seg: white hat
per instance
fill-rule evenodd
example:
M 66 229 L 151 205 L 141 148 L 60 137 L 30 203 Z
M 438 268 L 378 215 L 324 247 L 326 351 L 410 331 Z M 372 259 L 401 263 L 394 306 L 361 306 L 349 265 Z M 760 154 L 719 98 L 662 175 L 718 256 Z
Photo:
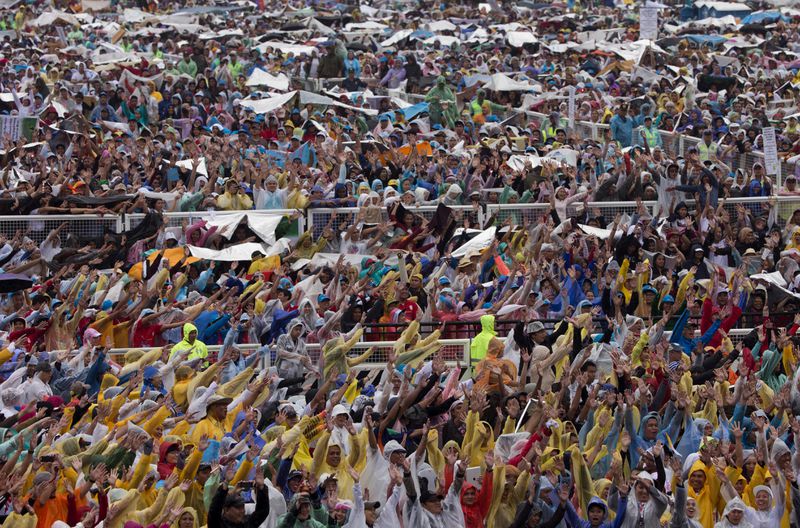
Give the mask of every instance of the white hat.
M 347 415 L 349 414 L 347 409 L 344 405 L 340 404 L 338 404 L 333 408 L 332 412 L 332 416 L 335 417 L 341 415 Z
M 320 485 L 320 486 L 324 486 L 327 480 L 331 479 L 335 480 L 339 480 L 338 479 L 335 473 L 324 473 L 319 477 L 318 481 Z
M 657 475 L 649 473 L 650 472 L 641 472 L 637 474 L 637 478 L 640 480 L 646 481 L 652 484 L 657 480 Z

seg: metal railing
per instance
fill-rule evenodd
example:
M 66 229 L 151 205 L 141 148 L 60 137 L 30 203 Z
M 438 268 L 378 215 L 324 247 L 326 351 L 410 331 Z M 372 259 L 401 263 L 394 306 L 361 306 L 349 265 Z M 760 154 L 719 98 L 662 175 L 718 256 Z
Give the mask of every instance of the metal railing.
M 659 130 L 663 148 L 670 154 L 674 156 L 685 156 L 688 149 L 699 144 L 702 139 L 681 133 Z M 725 156 L 721 160 L 734 172 L 740 169 L 748 175 L 756 162 L 764 165 L 764 153 L 756 151 L 742 153 L 735 151 Z M 580 137 L 589 137 L 596 141 L 602 140 L 605 131 L 610 129 L 609 124 L 586 121 L 580 121 L 576 120 L 573 129 Z M 785 159 L 780 159 L 780 170 L 774 177 L 776 188 L 780 188 L 785 177 L 790 174 L 795 174 L 799 167 L 794 163 L 790 163 Z M 540 126 L 549 119 L 549 114 L 531 111 L 524 111 L 528 118 Z M 638 145 L 644 144 L 640 134 L 641 127 L 636 127 L 633 133 L 633 144 Z M 720 146 L 718 155 L 722 155 L 724 148 Z
M 385 367 L 390 353 L 397 342 L 392 341 L 379 341 L 373 342 L 363 341 L 356 344 L 350 352 L 347 357 L 355 357 L 363 353 L 369 348 L 373 348 L 373 353 L 365 362 L 353 368 L 358 370 L 371 369 L 377 367 Z M 443 339 L 439 341 L 441 348 L 439 353 L 451 367 L 459 362 L 463 365 L 469 364 L 471 339 Z M 109 350 L 108 355 L 112 360 L 120 364 L 125 364 L 125 355 L 136 348 L 114 348 Z M 276 358 L 276 347 L 273 345 L 268 347 L 270 353 L 264 353 L 259 365 L 261 369 L 266 369 L 275 364 Z M 248 355 L 262 349 L 262 345 L 250 344 L 237 344 L 236 347 Z M 306 347 L 312 360 L 318 360 L 321 352 L 321 345 L 309 343 Z M 215 357 L 221 348 L 221 345 L 208 345 L 209 356 Z M 159 347 L 140 349 L 143 350 L 159 349 Z
M 10 215 L 0 216 L 0 234 L 10 239 L 20 230 L 37 243 L 41 243 L 54 230 L 66 221 L 67 227 L 61 235 L 71 234 L 83 239 L 101 238 L 105 233 L 121 233 L 137 226 L 144 219 L 144 214 L 110 215 L 87 214 L 83 215 Z M 498 225 L 510 217 L 518 224 L 526 222 L 530 225 L 546 218 L 550 207 L 549 203 L 529 203 L 495 204 L 489 203 L 485 210 L 468 205 L 450 206 L 454 213 L 457 225 L 463 225 L 464 215 L 471 215 L 476 225 L 481 225 L 493 215 L 497 215 Z M 356 207 L 307 209 L 304 216 L 298 218 L 294 229 L 290 230 L 290 236 L 297 236 L 309 230 L 315 239 L 319 237 L 335 211 L 336 217 L 331 227 L 337 233 L 344 230 L 354 222 L 359 211 Z M 243 213 L 261 215 L 291 215 L 297 210 L 249 210 L 245 211 L 218 211 L 172 212 L 164 214 L 167 227 L 189 226 L 200 220 L 213 220 L 225 216 Z M 637 211 L 636 202 L 630 201 L 587 202 L 590 216 L 601 215 L 610 223 L 618 213 L 632 215 Z M 756 216 L 760 215 L 767 197 L 748 197 L 726 199 L 724 207 L 733 223 L 737 221 L 737 205 L 744 205 L 747 211 Z M 775 196 L 778 209 L 778 223 L 782 226 L 800 206 L 800 196 Z M 420 206 L 407 206 L 406 209 L 427 219 L 432 218 L 437 208 L 436 204 Z M 567 207 L 567 214 L 571 216 L 579 213 L 584 206 L 583 202 L 575 202 Z M 657 201 L 644 201 L 644 205 L 649 215 L 653 215 Z M 385 207 L 380 207 L 380 222 L 388 222 L 389 218 Z M 686 205 L 694 206 L 693 200 L 685 200 Z
M 353 368 L 357 370 L 366 370 L 385 367 L 388 360 L 388 356 L 397 342 L 391 341 L 383 341 L 375 342 L 363 341 L 356 344 L 350 352 L 347 357 L 355 357 L 361 354 L 369 348 L 373 348 L 373 353 L 369 359 Z M 441 345 L 439 353 L 448 365 L 452 367 L 459 363 L 463 366 L 470 366 L 470 354 L 471 338 L 462 338 L 458 339 L 442 339 L 438 341 Z M 259 365 L 259 369 L 266 369 L 275 364 L 276 354 L 275 345 L 269 347 L 269 353 L 264 353 Z M 134 348 L 115 348 L 109 350 L 108 354 L 111 359 L 121 365 L 125 363 L 125 354 Z M 751 333 L 754 329 L 732 329 L 728 334 L 734 345 L 743 340 L 745 336 Z M 316 362 L 321 351 L 321 344 L 306 344 L 311 359 Z M 239 344 L 235 346 L 248 355 L 259 350 L 263 347 L 255 344 Z M 208 345 L 208 349 L 210 357 L 215 357 L 222 345 Z M 499 340 L 505 342 L 506 337 L 497 336 Z M 665 339 L 669 338 L 671 332 L 665 332 Z
M 274 210 L 203 211 L 187 212 L 169 212 L 164 214 L 167 228 L 174 227 L 181 227 L 185 224 L 187 227 L 201 220 L 209 221 L 218 218 L 243 213 L 268 216 L 278 215 L 287 216 L 298 211 L 290 209 L 276 209 Z M 146 215 L 136 213 L 124 215 L 123 226 L 126 231 L 138 225 Z M 296 220 L 296 228 L 290 232 L 295 235 L 302 234 L 305 230 L 306 223 L 305 218 L 301 217 Z
M 49 234 L 62 224 L 67 222 L 67 227 L 61 235 L 72 234 L 81 239 L 99 238 L 108 233 L 121 233 L 137 226 L 144 219 L 145 214 L 109 215 L 87 214 L 83 215 L 0 215 L 0 234 L 11 239 L 19 230 L 35 242 L 39 244 L 45 240 Z M 211 220 L 229 215 L 246 213 L 260 215 L 292 215 L 296 210 L 282 210 L 219 211 L 171 212 L 164 213 L 167 227 L 181 227 L 186 220 L 188 227 L 200 220 Z M 289 233 L 298 235 L 304 233 L 306 222 L 302 216 L 297 219 L 297 227 Z
M 332 213 L 337 213 L 331 228 L 336 232 L 345 230 L 355 222 L 359 209 L 356 207 L 331 209 L 327 208 L 311 209 L 306 210 L 307 229 L 315 239 L 320 236 L 323 230 L 330 220 Z M 484 219 L 483 209 L 468 205 L 450 206 L 453 211 L 457 225 L 463 225 L 463 215 L 473 215 L 478 225 L 483 225 Z M 405 206 L 406 210 L 419 215 L 426 219 L 431 219 L 437 209 L 438 205 L 425 205 L 421 206 Z M 389 216 L 385 207 L 381 207 L 381 222 L 389 222 Z
M 107 232 L 118 233 L 125 227 L 120 216 L 110 215 L 84 214 L 86 215 L 6 215 L 0 216 L 0 233 L 9 239 L 13 238 L 17 231 L 20 231 L 39 245 L 46 239 L 48 235 L 62 224 L 66 222 L 67 226 L 62 235 L 69 233 L 83 239 L 101 238 Z
M 516 203 L 514 204 L 487 204 L 486 214 L 487 218 L 497 213 L 497 221 L 500 223 L 511 217 L 516 224 L 522 224 L 524 220 L 530 225 L 546 218 L 550 209 L 549 203 Z M 609 224 L 619 214 L 633 215 L 637 210 L 637 203 L 632 201 L 609 201 L 605 202 L 587 202 L 590 216 L 602 215 Z M 744 205 L 746 210 L 757 217 L 762 212 L 764 204 L 769 197 L 745 197 L 726 199 L 724 206 L 725 211 L 729 214 L 732 223 L 738 221 L 737 205 Z M 774 196 L 778 209 L 778 225 L 784 225 L 796 209 L 800 209 L 800 196 Z M 567 206 L 567 215 L 573 216 L 579 213 L 585 205 L 581 202 L 576 202 Z M 654 215 L 657 201 L 643 201 L 643 205 L 650 216 Z M 696 205 L 692 199 L 683 201 L 690 207 Z

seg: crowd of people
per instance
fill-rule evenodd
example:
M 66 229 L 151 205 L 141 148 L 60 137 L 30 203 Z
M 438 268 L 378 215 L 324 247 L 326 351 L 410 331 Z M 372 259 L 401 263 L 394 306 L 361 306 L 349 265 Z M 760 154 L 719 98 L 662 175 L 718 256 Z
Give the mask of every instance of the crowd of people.
M 658 15 L 658 38 L 641 39 L 639 2 L 570 0 L 566 3 L 381 1 L 346 3 L 265 0 L 211 3 L 53 0 L 0 2 L 0 215 L 21 217 L 0 226 L 0 526 L 8 528 L 657 528 L 800 528 L 800 216 L 796 167 L 800 146 L 800 10 L 761 3 L 714 4 L 721 18 L 695 19 L 702 6 L 648 4 Z M 85 216 L 99 221 L 54 221 L 46 215 Z M 117 216 L 123 229 L 97 226 Z

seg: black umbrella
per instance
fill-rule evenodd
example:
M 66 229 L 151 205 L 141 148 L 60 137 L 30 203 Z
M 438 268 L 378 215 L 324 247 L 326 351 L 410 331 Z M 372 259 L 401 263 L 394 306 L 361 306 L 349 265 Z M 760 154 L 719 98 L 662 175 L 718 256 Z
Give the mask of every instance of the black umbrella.
M 350 43 L 346 44 L 346 49 L 350 50 L 366 52 L 371 51 L 370 47 L 362 43 L 358 42 L 352 42 L 354 43 Z
M 698 89 L 704 92 L 708 91 L 715 85 L 717 90 L 728 89 L 737 84 L 736 78 L 732 77 L 722 76 L 702 75 L 698 77 Z
M 300 31 L 308 29 L 306 25 L 302 23 L 290 23 L 285 25 L 280 28 L 281 31 Z
M 0 293 L 11 293 L 32 287 L 33 283 L 33 280 L 24 275 L 7 273 L 2 273 L 0 276 Z
M 767 29 L 761 24 L 757 23 L 751 23 L 749 24 L 745 24 L 740 27 L 739 32 L 743 34 L 759 34 L 763 35 L 767 33 Z

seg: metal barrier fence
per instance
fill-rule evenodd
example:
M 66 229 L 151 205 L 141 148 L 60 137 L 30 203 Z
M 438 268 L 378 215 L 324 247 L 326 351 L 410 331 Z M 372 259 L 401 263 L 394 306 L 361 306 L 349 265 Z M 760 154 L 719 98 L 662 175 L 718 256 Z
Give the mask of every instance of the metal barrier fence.
M 374 349 L 373 353 L 370 358 L 359 366 L 353 367 L 357 370 L 364 370 L 385 367 L 390 353 L 395 345 L 394 341 L 383 341 L 379 342 L 358 342 L 347 356 L 356 357 L 370 348 Z M 450 368 L 459 363 L 463 366 L 470 366 L 470 348 L 472 339 L 461 338 L 463 339 L 440 339 L 441 348 L 439 352 Z M 262 369 L 266 369 L 275 364 L 276 354 L 274 346 L 270 348 L 270 353 L 263 356 L 259 366 Z M 754 329 L 733 329 L 728 334 L 735 346 L 741 340 Z M 125 354 L 132 349 L 121 348 L 123 349 L 111 349 L 108 354 L 111 359 L 120 364 L 124 364 Z M 307 348 L 312 360 L 318 360 L 321 348 L 321 344 L 307 344 Z M 236 347 L 245 352 L 253 352 L 263 347 L 253 344 L 240 344 Z M 221 345 L 208 345 L 209 355 L 216 355 L 220 349 Z M 669 338 L 670 332 L 666 332 L 664 337 Z M 501 341 L 505 341 L 506 337 L 498 337 Z
M 71 234 L 83 239 L 100 238 L 106 233 L 121 233 L 137 226 L 144 219 L 145 214 L 107 215 L 88 214 L 84 215 L 0 215 L 0 234 L 11 239 L 19 230 L 38 244 L 44 241 L 50 233 L 64 223 L 68 224 L 62 235 Z M 234 214 L 240 214 L 246 211 L 200 211 L 196 212 L 165 212 L 166 227 L 182 227 L 185 221 L 187 227 L 200 220 L 210 220 Z M 291 215 L 297 210 L 250 210 L 247 214 L 266 215 Z M 296 229 L 290 233 L 302 234 L 305 230 L 306 222 L 302 216 L 296 220 Z
M 764 165 L 764 152 L 753 152 L 739 153 L 736 149 L 725 156 L 721 147 L 718 152 L 722 162 L 734 172 L 740 169 L 748 176 L 752 170 L 753 166 L 757 163 Z M 674 156 L 685 156 L 688 149 L 699 144 L 701 139 L 697 137 L 667 131 L 659 130 L 663 148 L 670 154 Z M 590 137 L 596 141 L 601 141 L 606 131 L 611 128 L 608 124 L 576 120 L 573 129 L 580 137 Z M 773 175 L 776 188 L 780 188 L 785 177 L 790 174 L 795 174 L 798 169 L 797 164 L 789 163 L 784 159 L 780 159 L 780 169 L 777 175 Z M 533 119 L 540 125 L 549 119 L 548 115 L 540 112 L 524 111 L 529 119 Z M 633 133 L 634 144 L 639 145 L 644 144 L 640 132 L 642 127 L 636 127 Z
M 72 234 L 82 239 L 97 238 L 108 232 L 120 233 L 137 226 L 145 215 L 139 214 L 121 215 L 52 215 L 0 216 L 0 234 L 10 239 L 20 230 L 35 242 L 40 244 L 54 230 L 66 221 L 67 227 L 61 235 Z M 526 221 L 530 225 L 543 219 L 548 213 L 550 205 L 546 203 L 517 203 L 513 204 L 486 204 L 486 210 L 468 205 L 452 206 L 457 225 L 462 225 L 464 216 L 469 214 L 477 225 L 483 225 L 487 219 L 496 214 L 498 225 L 510 217 L 519 225 Z M 359 209 L 352 207 L 332 209 L 308 209 L 305 215 L 298 218 L 294 229 L 290 231 L 290 235 L 298 235 L 309 230 L 315 239 L 319 237 L 335 212 L 336 217 L 331 227 L 337 233 L 345 230 L 354 223 Z M 200 220 L 211 220 L 230 215 L 244 213 L 262 215 L 292 215 L 296 210 L 209 211 L 164 213 L 167 227 L 189 226 Z M 633 215 L 638 207 L 633 201 L 610 201 L 606 202 L 591 202 L 587 203 L 591 216 L 601 215 L 610 223 L 617 214 Z M 737 206 L 742 204 L 751 214 L 760 215 L 767 197 L 729 198 L 724 204 L 732 222 L 736 222 L 738 213 Z M 782 226 L 800 206 L 800 196 L 774 196 L 778 209 L 778 223 Z M 437 205 L 409 206 L 406 209 L 427 219 L 432 218 Z M 581 201 L 568 205 L 567 214 L 572 215 L 579 213 L 584 206 Z M 649 215 L 653 215 L 657 201 L 645 201 L 644 205 Z M 381 222 L 389 222 L 388 214 L 385 208 L 381 208 Z M 687 205 L 694 206 L 693 200 L 686 200 Z
M 296 212 L 296 210 L 286 209 L 278 209 L 274 210 L 223 211 L 170 212 L 164 214 L 167 228 L 174 227 L 190 226 L 201 220 L 209 221 L 217 218 L 244 213 L 269 216 L 276 215 L 290 215 Z M 146 215 L 143 214 L 129 214 L 124 216 L 123 226 L 126 231 L 138 225 Z M 301 217 L 296 220 L 296 227 L 292 234 L 302 234 L 305 230 L 306 223 L 305 218 Z
M 355 357 L 363 353 L 369 348 L 373 348 L 373 353 L 365 362 L 354 368 L 358 370 L 371 369 L 377 367 L 384 367 L 392 350 L 396 343 L 392 341 L 370 342 L 364 341 L 356 344 L 348 356 Z M 463 365 L 469 364 L 471 339 L 443 339 L 438 342 L 442 345 L 439 353 L 449 366 L 454 366 L 458 361 Z M 120 364 L 124 364 L 126 352 L 136 349 L 126 348 L 113 348 L 108 353 L 110 358 Z M 260 363 L 260 368 L 265 369 L 275 364 L 276 358 L 276 347 L 270 346 L 269 353 L 264 355 Z M 321 345 L 308 343 L 306 347 L 313 360 L 317 360 L 321 351 Z M 245 352 L 253 352 L 263 347 L 255 344 L 237 344 L 237 348 Z M 209 355 L 216 356 L 221 347 L 220 345 L 208 345 Z
M 407 323 L 366 323 L 362 326 L 365 328 L 364 340 L 368 342 L 391 341 L 397 340 L 408 325 Z M 444 326 L 442 334 L 443 339 L 472 339 L 482 331 L 480 320 L 475 321 L 448 321 Z M 755 321 L 762 321 L 763 312 L 743 312 L 733 327 L 736 330 L 753 326 Z M 506 334 L 522 321 L 496 318 L 494 323 L 495 329 L 499 334 Z M 783 326 L 794 318 L 795 312 L 777 312 L 773 311 L 770 316 L 775 324 Z M 426 335 L 438 329 L 442 329 L 443 322 L 435 321 L 420 322 L 420 333 Z M 548 329 L 552 329 L 564 319 L 537 319 Z M 595 329 L 603 328 L 606 322 L 605 318 L 598 317 L 594 319 Z M 681 314 L 677 313 L 670 318 L 667 324 L 669 328 L 680 319 Z M 701 315 L 688 318 L 696 324 L 700 324 Z
M 497 220 L 500 224 L 510 216 L 516 225 L 525 222 L 531 225 L 544 219 L 548 214 L 550 207 L 549 203 L 516 203 L 514 204 L 488 204 L 486 214 L 487 218 L 497 213 Z M 617 214 L 632 215 L 638 210 L 635 202 L 627 201 L 610 201 L 608 202 L 589 202 L 587 205 L 591 216 L 603 216 L 607 222 L 611 223 Z M 743 205 L 747 211 L 756 216 L 762 213 L 767 197 L 748 197 L 744 198 L 732 198 L 725 201 L 724 209 L 729 214 L 731 223 L 737 222 L 739 212 L 737 206 Z M 795 210 L 800 208 L 800 197 L 794 196 L 775 196 L 778 210 L 778 224 L 783 226 Z M 581 201 L 568 205 L 567 215 L 575 215 L 581 212 L 584 206 Z M 652 216 L 655 212 L 657 201 L 644 201 L 644 205 L 648 214 Z M 695 205 L 694 200 L 685 200 L 686 204 L 691 207 Z
M 117 233 L 123 231 L 123 223 L 121 217 L 114 215 L 105 215 L 88 214 L 84 215 L 6 215 L 0 216 L 0 234 L 11 240 L 19 230 L 37 244 L 42 243 L 50 233 L 64 223 L 68 224 L 62 235 L 72 234 L 82 239 L 99 238 L 108 232 Z
M 326 209 L 310 209 L 306 210 L 307 225 L 306 229 L 312 234 L 315 239 L 320 236 L 325 227 L 330 222 L 332 213 L 337 213 L 331 227 L 336 232 L 344 231 L 355 222 L 359 207 L 346 208 Z M 462 225 L 463 215 L 474 215 L 474 219 L 479 225 L 483 225 L 484 219 L 483 209 L 468 205 L 450 206 L 454 213 L 457 225 Z M 419 215 L 426 219 L 432 218 L 438 206 L 433 204 L 423 206 L 405 206 L 406 210 Z M 381 207 L 381 222 L 389 222 L 389 217 L 386 208 Z

